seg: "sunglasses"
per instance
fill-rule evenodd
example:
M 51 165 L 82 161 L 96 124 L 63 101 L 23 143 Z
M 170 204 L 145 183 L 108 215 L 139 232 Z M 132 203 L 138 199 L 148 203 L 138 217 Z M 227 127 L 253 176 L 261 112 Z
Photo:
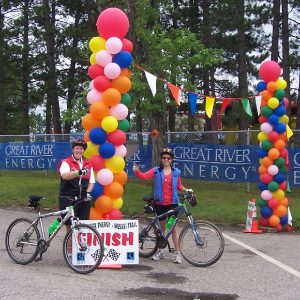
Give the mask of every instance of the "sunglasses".
M 169 157 L 162 157 L 163 160 L 168 159 L 166 160 L 171 160 L 173 158 Z

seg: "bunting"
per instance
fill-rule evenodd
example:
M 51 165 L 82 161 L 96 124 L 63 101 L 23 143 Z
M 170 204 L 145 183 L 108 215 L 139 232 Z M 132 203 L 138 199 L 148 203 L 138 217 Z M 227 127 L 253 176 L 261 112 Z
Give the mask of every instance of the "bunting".
M 192 117 L 196 112 L 197 96 L 195 93 L 189 92 L 188 91 L 188 95 L 189 103 Z
M 150 88 L 153 96 L 153 98 L 156 94 L 156 85 L 157 77 L 154 75 L 144 70 L 145 75 Z
M 224 110 L 225 112 L 226 107 L 231 103 L 232 99 L 228 98 L 224 98 L 222 104 L 222 105 L 219 112 L 221 114 Z
M 242 97 L 241 101 L 244 109 L 248 115 L 253 116 L 249 101 L 249 99 L 243 98 Z
M 205 110 L 208 117 L 211 118 L 214 104 L 215 100 L 215 97 L 211 97 L 207 96 L 205 98 Z
M 180 106 L 181 99 L 180 98 L 180 88 L 170 83 L 168 83 L 168 86 L 170 90 L 173 97 L 179 106 Z
M 260 96 L 255 96 L 255 100 L 258 117 L 260 115 L 261 109 L 261 101 L 262 97 Z

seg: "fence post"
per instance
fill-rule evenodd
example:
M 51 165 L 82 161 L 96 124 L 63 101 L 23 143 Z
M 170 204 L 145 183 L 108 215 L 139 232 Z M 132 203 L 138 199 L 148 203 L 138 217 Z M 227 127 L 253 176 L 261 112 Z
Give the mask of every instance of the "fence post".
M 251 135 L 250 129 L 248 126 L 247 133 L 247 145 L 250 145 L 251 138 L 250 134 Z M 247 192 L 250 192 L 250 183 L 251 182 L 247 181 Z

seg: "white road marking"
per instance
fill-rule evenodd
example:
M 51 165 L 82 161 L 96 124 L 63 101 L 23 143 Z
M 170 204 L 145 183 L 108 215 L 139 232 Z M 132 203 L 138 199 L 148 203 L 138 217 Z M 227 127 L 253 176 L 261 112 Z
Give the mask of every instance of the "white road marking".
M 299 278 L 300 278 L 300 272 L 290 267 L 271 257 L 248 245 L 232 237 L 227 235 L 228 234 L 223 234 L 223 236 L 227 239 L 240 246 L 252 252 L 266 260 L 272 263 L 278 267 L 286 271 Z

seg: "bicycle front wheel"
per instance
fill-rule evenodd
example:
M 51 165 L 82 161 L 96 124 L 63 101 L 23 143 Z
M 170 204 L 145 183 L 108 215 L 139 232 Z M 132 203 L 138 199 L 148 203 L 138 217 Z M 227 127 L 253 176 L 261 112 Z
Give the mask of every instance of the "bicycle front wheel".
M 215 225 L 207 221 L 194 221 L 194 225 L 187 224 L 182 230 L 179 237 L 179 245 L 180 251 L 184 259 L 194 266 L 201 267 L 205 267 L 211 265 L 215 263 L 219 260 L 223 253 L 225 244 L 223 235 Z
M 151 220 L 145 217 L 140 216 L 136 216 L 132 218 L 139 221 L 139 256 L 144 258 L 148 258 L 152 256 L 157 252 L 158 248 L 158 236 L 157 229 L 155 225 L 150 225 L 151 221 Z
M 89 225 L 85 224 L 78 224 L 66 234 L 63 244 L 63 252 L 65 260 L 69 267 L 76 272 L 80 274 L 87 274 L 92 272 L 97 269 L 102 261 L 104 253 L 104 246 L 103 241 L 100 235 L 96 229 Z
M 5 239 L 6 249 L 11 259 L 16 263 L 25 265 L 33 261 L 36 257 L 38 253 L 37 243 L 40 238 L 40 234 L 38 229 L 36 225 L 32 224 L 31 220 L 24 218 L 20 218 L 13 221 L 9 226 L 7 230 Z

